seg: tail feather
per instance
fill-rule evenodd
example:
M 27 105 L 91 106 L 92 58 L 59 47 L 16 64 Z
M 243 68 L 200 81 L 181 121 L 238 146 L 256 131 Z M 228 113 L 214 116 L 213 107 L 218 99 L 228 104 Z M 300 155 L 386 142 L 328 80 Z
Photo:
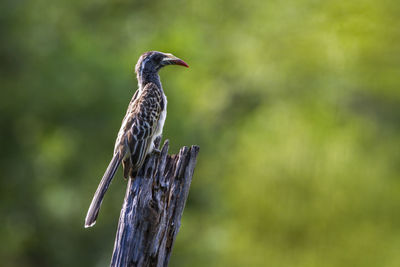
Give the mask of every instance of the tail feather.
M 122 157 L 119 152 L 114 155 L 105 172 L 101 180 L 95 193 L 87 214 L 85 221 L 85 228 L 93 226 L 96 222 L 97 217 L 99 212 L 102 201 L 107 190 L 120 164 L 122 159 Z

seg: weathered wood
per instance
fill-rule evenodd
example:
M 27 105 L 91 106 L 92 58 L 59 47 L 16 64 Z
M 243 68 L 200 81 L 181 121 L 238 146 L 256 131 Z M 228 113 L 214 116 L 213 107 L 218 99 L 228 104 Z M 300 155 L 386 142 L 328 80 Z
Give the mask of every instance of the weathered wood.
M 196 158 L 199 150 L 199 146 L 183 147 L 177 155 L 168 155 L 169 144 L 166 140 L 160 154 L 153 154 L 147 158 L 142 168 L 134 179 L 129 179 L 126 194 L 120 216 L 111 263 L 111 266 L 119 267 L 126 266 L 167 266 L 169 261 L 174 241 L 179 230 L 181 218 L 188 194 L 196 162 Z

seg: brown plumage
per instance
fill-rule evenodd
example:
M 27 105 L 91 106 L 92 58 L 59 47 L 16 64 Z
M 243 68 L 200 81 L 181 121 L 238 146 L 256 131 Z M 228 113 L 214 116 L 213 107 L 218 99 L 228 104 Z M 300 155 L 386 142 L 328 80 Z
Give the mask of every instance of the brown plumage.
M 122 162 L 124 169 L 124 177 L 129 178 L 129 171 L 136 172 L 143 163 L 148 151 L 153 151 L 152 147 L 154 144 L 154 139 L 160 135 L 162 129 L 157 129 L 158 127 L 163 128 L 159 123 L 160 117 L 165 107 L 164 99 L 162 90 L 153 83 L 148 83 L 144 88 L 138 99 L 133 99 L 130 104 L 118 137 L 116 147 L 115 146 L 116 151 L 123 150 L 128 146 L 130 152 L 130 156 L 124 158 Z
M 85 221 L 85 227 L 90 227 L 95 224 L 103 198 L 121 162 L 123 166 L 125 178 L 134 177 L 144 161 L 146 156 L 154 150 L 154 142 L 156 138 L 161 137 L 166 115 L 167 100 L 162 88 L 158 73 L 163 66 L 170 65 L 180 65 L 188 67 L 186 63 L 171 54 L 167 54 L 155 51 L 151 51 L 143 54 L 139 59 L 135 69 L 137 76 L 139 88 L 135 93 L 130 102 L 125 116 L 122 122 L 115 145 L 113 157 L 96 191 L 88 211 Z

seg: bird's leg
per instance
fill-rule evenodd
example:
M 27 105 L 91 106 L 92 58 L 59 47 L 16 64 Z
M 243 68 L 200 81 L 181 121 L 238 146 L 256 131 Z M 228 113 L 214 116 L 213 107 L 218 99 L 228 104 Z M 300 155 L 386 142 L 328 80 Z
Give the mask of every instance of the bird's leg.
M 161 153 L 160 149 L 159 148 L 161 141 L 162 136 L 161 135 L 157 137 L 156 137 L 153 143 L 154 143 L 154 148 L 153 152 L 158 155 L 162 154 Z
M 123 171 L 123 175 L 125 179 L 128 179 L 129 177 L 129 172 L 131 168 L 132 164 L 131 163 L 131 159 L 129 158 L 124 158 L 122 161 Z

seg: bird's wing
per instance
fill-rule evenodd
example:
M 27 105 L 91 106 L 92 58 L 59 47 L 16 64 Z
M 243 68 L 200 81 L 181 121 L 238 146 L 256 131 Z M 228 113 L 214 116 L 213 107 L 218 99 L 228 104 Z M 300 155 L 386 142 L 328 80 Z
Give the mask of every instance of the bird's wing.
M 141 94 L 136 99 L 133 104 L 128 117 L 129 122 L 127 122 L 125 130 L 125 141 L 130 150 L 131 169 L 136 170 L 141 166 L 149 150 L 152 138 L 156 130 L 162 109 L 163 103 L 162 91 L 155 84 L 151 83 L 143 87 Z
M 93 226 L 95 224 L 100 208 L 102 201 L 107 190 L 122 160 L 122 156 L 119 152 L 115 154 L 114 153 L 113 157 L 102 178 L 95 193 L 86 216 L 85 223 L 85 228 Z

